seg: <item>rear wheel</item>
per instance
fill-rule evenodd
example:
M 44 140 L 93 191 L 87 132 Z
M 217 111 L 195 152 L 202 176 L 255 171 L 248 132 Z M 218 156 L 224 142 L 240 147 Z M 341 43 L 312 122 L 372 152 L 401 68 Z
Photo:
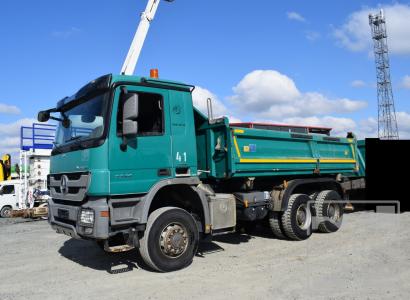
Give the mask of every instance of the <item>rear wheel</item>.
M 10 206 L 6 206 L 2 208 L 0 212 L 0 216 L 4 218 L 10 218 L 11 216 L 12 208 Z
M 143 237 L 140 241 L 140 253 L 145 262 L 154 269 L 161 272 L 168 272 L 178 270 L 186 267 L 191 264 L 198 247 L 199 237 L 198 229 L 194 218 L 186 211 L 182 209 L 173 207 L 165 207 L 156 210 L 149 216 L 145 232 Z
M 343 218 L 343 203 L 341 203 L 341 196 L 336 191 L 330 190 L 327 190 L 320 192 L 316 198 L 315 205 L 315 214 L 317 219 L 318 227 L 318 231 L 325 233 L 329 233 L 337 231 L 341 227 Z
M 281 222 L 281 212 L 270 212 L 269 219 L 269 225 L 275 237 L 281 239 L 285 239 L 286 237 L 283 230 Z
M 311 211 L 309 206 L 310 196 L 303 194 L 293 194 L 289 199 L 287 208 L 283 214 L 281 219 L 285 235 L 289 238 L 293 240 L 304 240 L 310 237 L 312 233 L 312 216 Z

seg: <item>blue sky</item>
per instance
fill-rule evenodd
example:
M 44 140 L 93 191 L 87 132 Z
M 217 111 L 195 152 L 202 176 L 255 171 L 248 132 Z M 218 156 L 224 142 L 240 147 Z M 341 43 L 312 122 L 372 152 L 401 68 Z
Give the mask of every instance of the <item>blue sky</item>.
M 301 123 L 334 126 L 337 132 L 346 131 L 349 127 L 365 136 L 374 135 L 374 119 L 377 115 L 374 62 L 370 52 L 370 34 L 368 25 L 356 21 L 371 8 L 386 7 L 386 16 L 391 23 L 392 47 L 391 62 L 394 93 L 404 137 L 410 132 L 410 76 L 410 21 L 410 4 L 406 1 L 295 1 L 256 1 L 178 0 L 170 4 L 163 1 L 150 31 L 135 74 L 147 75 L 152 67 L 159 68 L 161 78 L 183 81 L 201 87 L 196 103 L 209 93 L 213 95 L 221 112 L 244 121 L 257 120 Z M 2 38 L 0 57 L 2 92 L 0 96 L 0 134 L 7 136 L 0 144 L 0 153 L 16 150 L 16 127 L 34 117 L 39 109 L 51 107 L 62 97 L 72 94 L 85 83 L 103 74 L 119 72 L 139 20 L 139 13 L 145 8 L 146 0 L 30 1 L 5 1 L 0 12 L 0 33 Z M 268 88 L 265 94 L 248 102 L 246 95 L 263 87 L 254 82 L 255 78 L 265 78 L 266 82 L 278 80 L 274 86 L 280 91 L 282 86 L 294 96 L 277 95 Z M 310 105 L 310 103 L 330 105 L 325 111 L 288 112 L 292 105 Z M 259 100 L 268 107 L 260 111 L 248 110 Z M 271 111 L 286 111 L 285 115 L 265 113 Z M 313 97 L 321 98 L 322 102 L 314 102 Z M 268 71 L 256 74 L 256 70 Z

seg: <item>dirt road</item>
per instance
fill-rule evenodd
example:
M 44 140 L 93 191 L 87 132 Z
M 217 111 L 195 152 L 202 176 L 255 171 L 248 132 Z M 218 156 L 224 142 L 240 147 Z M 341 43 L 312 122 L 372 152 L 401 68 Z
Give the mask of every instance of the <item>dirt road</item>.
M 314 234 L 309 240 L 302 242 L 283 241 L 272 238 L 268 230 L 261 228 L 252 236 L 235 234 L 219 237 L 213 243 L 201 245 L 201 252 L 189 268 L 174 273 L 160 274 L 144 270 L 140 259 L 135 252 L 120 254 L 105 254 L 92 242 L 74 240 L 54 233 L 45 221 L 29 222 L 16 222 L 0 220 L 0 299 L 151 299 L 374 299 L 410 299 L 410 293 L 410 213 L 398 215 L 359 212 L 346 215 L 341 231 L 333 234 Z

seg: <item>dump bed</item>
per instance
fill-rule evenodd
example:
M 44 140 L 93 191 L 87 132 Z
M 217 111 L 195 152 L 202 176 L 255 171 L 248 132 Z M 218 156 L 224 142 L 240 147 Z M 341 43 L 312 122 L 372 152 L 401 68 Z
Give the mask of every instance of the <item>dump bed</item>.
M 229 126 L 228 120 L 216 124 L 203 126 L 197 132 L 198 167 L 202 172 L 202 177 L 218 178 L 272 176 L 295 175 L 320 175 L 341 173 L 349 177 L 364 176 L 364 167 L 359 162 L 357 142 L 355 139 L 342 138 L 318 134 L 305 134 L 248 128 L 234 127 Z

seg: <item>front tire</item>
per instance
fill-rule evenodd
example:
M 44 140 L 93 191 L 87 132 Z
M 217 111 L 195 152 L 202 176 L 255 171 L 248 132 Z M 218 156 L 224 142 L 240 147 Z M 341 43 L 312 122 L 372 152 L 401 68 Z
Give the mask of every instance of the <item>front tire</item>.
M 293 194 L 289 199 L 287 208 L 282 216 L 282 225 L 285 233 L 287 237 L 293 240 L 304 240 L 310 237 L 312 233 L 312 216 L 311 211 L 309 206 L 310 196 L 303 194 Z
M 186 211 L 182 209 L 174 207 L 165 207 L 156 210 L 149 216 L 145 232 L 143 237 L 140 241 L 140 254 L 147 265 L 160 272 L 170 272 L 185 268 L 191 264 L 198 247 L 199 237 L 198 229 L 194 218 Z
M 8 206 L 6 206 L 2 208 L 0 212 L 0 216 L 3 218 L 10 218 L 11 216 L 12 208 Z

